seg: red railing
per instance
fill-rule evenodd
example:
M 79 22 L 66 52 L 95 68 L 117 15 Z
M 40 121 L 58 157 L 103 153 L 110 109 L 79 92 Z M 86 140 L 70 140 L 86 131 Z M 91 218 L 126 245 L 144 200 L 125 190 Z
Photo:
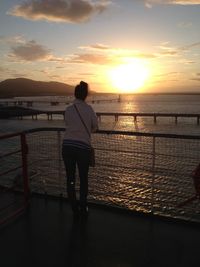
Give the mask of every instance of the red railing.
M 18 205 L 15 204 L 17 200 L 9 202 L 8 204 L 6 200 L 1 201 L 3 205 L 0 209 L 0 214 L 3 213 L 3 217 L 2 214 L 0 220 L 0 225 L 5 223 L 11 219 L 22 213 L 26 208 L 28 206 L 29 200 L 29 191 L 28 172 L 27 159 L 28 149 L 26 141 L 26 137 L 25 133 L 16 133 L 12 134 L 9 134 L 0 136 L 0 142 L 2 141 L 6 144 L 6 140 L 7 141 L 13 138 L 19 138 L 19 147 L 15 150 L 11 152 L 3 153 L 3 151 L 0 152 L 2 153 L 0 156 L 1 164 L 1 168 L 3 168 L 2 163 L 3 159 L 9 158 L 11 156 L 16 155 L 21 153 L 20 162 L 20 164 L 16 166 L 9 168 L 9 166 L 5 166 L 5 169 L 2 171 L 0 171 L 0 180 L 1 182 L 1 177 L 4 177 L 9 174 L 14 174 L 17 170 L 21 170 L 22 180 L 23 181 L 22 190 L 19 192 L 23 199 L 22 204 Z M 0 196 L 6 195 L 7 196 L 12 195 L 12 193 L 17 192 L 15 187 L 14 185 L 10 186 L 8 186 L 0 185 Z M 6 145 L 5 146 L 6 151 L 7 149 Z

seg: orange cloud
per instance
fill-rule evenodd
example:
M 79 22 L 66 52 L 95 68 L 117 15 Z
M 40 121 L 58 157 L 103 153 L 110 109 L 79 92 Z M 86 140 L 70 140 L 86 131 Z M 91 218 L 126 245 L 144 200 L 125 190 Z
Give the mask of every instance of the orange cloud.
M 103 51 L 108 50 L 111 48 L 109 46 L 102 44 L 97 44 L 99 43 L 87 46 L 82 46 L 78 47 L 81 49 L 90 50 L 97 50 L 101 51 L 102 50 Z
M 115 59 L 106 55 L 94 54 L 90 53 L 92 54 L 75 54 L 71 56 L 71 59 L 69 59 L 70 64 L 71 63 L 86 63 L 97 64 L 101 64 L 105 65 L 108 64 L 112 64 L 116 63 L 117 59 Z

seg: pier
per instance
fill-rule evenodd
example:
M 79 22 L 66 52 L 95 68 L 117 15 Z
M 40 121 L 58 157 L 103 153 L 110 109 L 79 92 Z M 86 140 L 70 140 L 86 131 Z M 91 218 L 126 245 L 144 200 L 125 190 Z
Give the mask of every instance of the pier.
M 129 113 L 109 112 L 97 112 L 96 114 L 98 118 L 99 121 L 101 121 L 103 117 L 113 117 L 116 123 L 118 121 L 120 117 L 132 117 L 134 122 L 137 122 L 139 118 L 143 118 L 146 117 L 152 118 L 153 123 L 156 124 L 157 122 L 158 118 L 173 118 L 176 125 L 177 123 L 178 125 L 178 119 L 181 118 L 195 118 L 196 120 L 197 125 L 199 125 L 200 123 L 200 114 L 191 113 L 141 113 L 143 112 L 135 113 Z M 27 108 L 20 107 L 16 106 L 17 107 L 6 107 L 0 108 L 0 118 L 8 118 L 15 117 L 19 119 L 23 119 L 23 117 L 28 116 L 32 118 L 33 120 L 37 120 L 39 115 L 45 115 L 47 116 L 47 120 L 53 120 L 53 119 L 55 115 L 60 115 L 64 120 L 64 116 L 65 110 L 57 110 L 53 111 L 49 110 L 47 111 L 43 110 L 39 110 Z
M 118 113 L 112 112 L 114 113 L 106 112 L 98 112 L 96 113 L 99 120 L 100 122 L 102 117 L 109 116 L 114 117 L 115 121 L 117 122 L 120 116 L 121 117 L 133 117 L 134 121 L 137 122 L 137 119 L 140 117 L 148 117 L 152 118 L 154 123 L 156 124 L 157 122 L 157 118 L 162 117 L 170 117 L 174 118 L 176 125 L 178 122 L 178 118 L 196 118 L 197 124 L 198 126 L 200 122 L 200 114 L 196 114 L 178 113 Z
M 129 113 L 101 112 L 97 112 L 96 114 L 99 121 L 103 120 L 102 119 L 102 117 L 113 117 L 116 123 L 118 121 L 120 117 L 133 117 L 134 122 L 137 122 L 139 118 L 146 117 L 152 118 L 154 124 L 156 124 L 158 118 L 166 118 L 166 117 L 170 118 L 174 118 L 175 124 L 178 124 L 178 118 L 195 118 L 196 120 L 197 125 L 199 125 L 200 123 L 200 114 L 196 114 L 178 113 Z M 34 115 L 34 119 L 37 119 L 37 115 L 44 114 L 46 114 L 48 120 L 53 120 L 53 116 L 55 115 L 59 115 L 63 116 L 63 120 L 65 111 L 41 111 L 37 113 L 39 114 Z
M 5 106 L 21 106 L 32 107 L 37 103 L 43 104 L 45 103 L 50 105 L 51 106 L 57 106 L 61 104 L 63 104 L 68 105 L 72 103 L 72 97 L 70 100 L 69 98 L 64 100 L 57 99 L 53 100 L 42 100 L 36 99 L 38 100 L 33 100 L 19 99 L 21 100 L 12 99 L 0 100 L 0 104 L 4 105 Z M 92 98 L 87 101 L 87 102 L 92 104 L 96 104 L 104 102 L 104 103 L 107 102 L 109 103 L 114 102 L 119 102 L 121 101 L 120 97 L 115 97 L 117 98 L 98 99 Z

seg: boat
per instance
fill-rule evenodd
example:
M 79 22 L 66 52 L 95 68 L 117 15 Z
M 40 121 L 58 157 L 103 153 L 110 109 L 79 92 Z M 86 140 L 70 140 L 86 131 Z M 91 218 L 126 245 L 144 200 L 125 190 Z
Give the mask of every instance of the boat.
M 64 128 L 53 128 L 39 128 L 0 136 L 1 145 L 0 188 L 1 202 L 0 253 L 2 266 L 41 266 L 132 266 L 198 266 L 199 262 L 198 254 L 200 211 L 199 197 L 188 202 L 186 201 L 196 194 L 191 174 L 199 163 L 200 149 L 200 137 L 192 135 L 180 135 L 100 130 L 91 137 L 96 153 L 96 166 L 90 170 L 89 217 L 74 219 L 66 196 L 66 184 L 61 154 L 62 139 Z

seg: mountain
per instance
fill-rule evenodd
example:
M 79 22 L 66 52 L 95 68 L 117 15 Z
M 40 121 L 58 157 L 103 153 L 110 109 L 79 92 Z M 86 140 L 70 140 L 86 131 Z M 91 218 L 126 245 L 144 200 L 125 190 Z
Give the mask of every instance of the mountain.
M 36 81 L 28 79 L 22 78 L 18 78 L 14 79 L 8 79 L 1 82 L 0 83 L 0 97 L 7 97 L 28 96 L 36 96 L 55 95 L 72 95 L 74 92 L 74 86 L 59 82 L 49 81 L 51 82 Z

